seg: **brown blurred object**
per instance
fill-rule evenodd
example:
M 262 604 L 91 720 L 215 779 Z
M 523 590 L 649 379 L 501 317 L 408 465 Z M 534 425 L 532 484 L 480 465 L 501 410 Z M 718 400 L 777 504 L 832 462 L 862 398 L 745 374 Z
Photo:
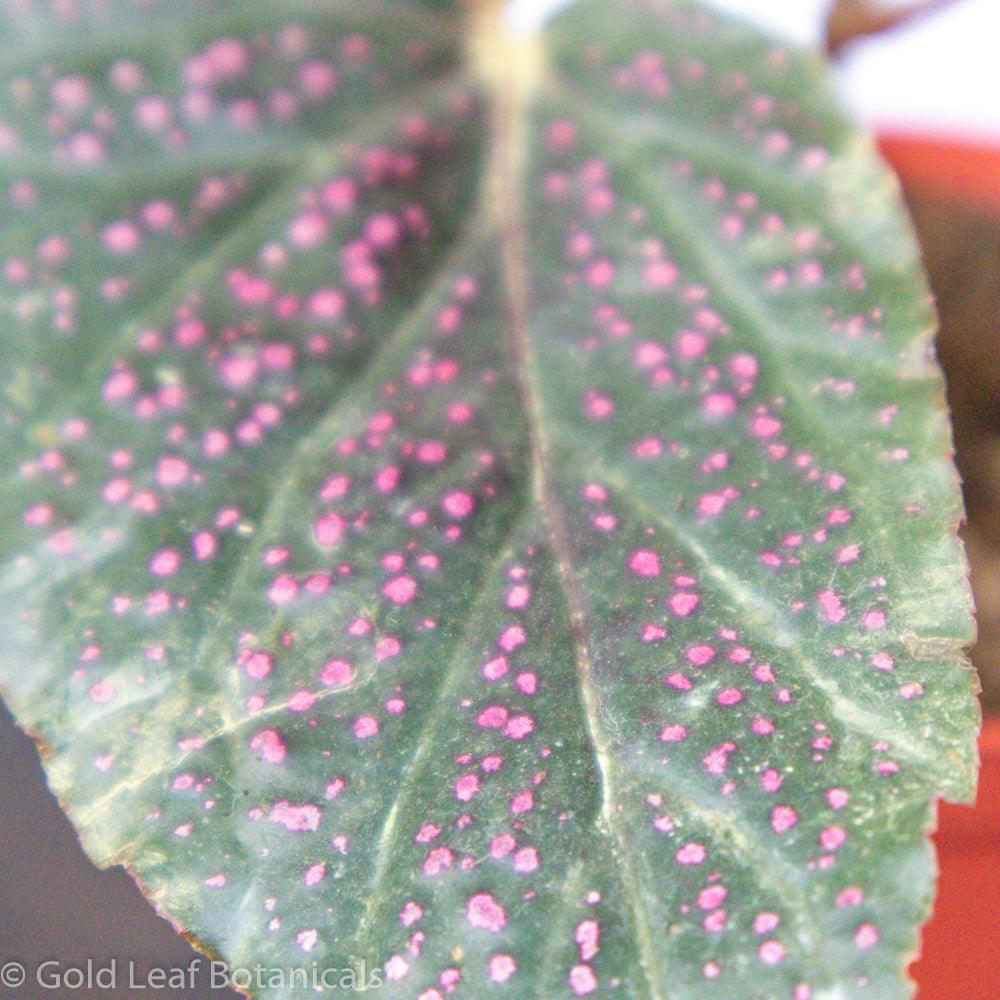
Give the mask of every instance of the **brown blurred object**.
M 881 148 L 901 177 L 922 244 L 941 319 L 938 353 L 948 382 L 948 395 L 953 414 L 956 460 L 963 482 L 969 522 L 962 531 L 971 565 L 980 636 L 971 656 L 982 680 L 984 709 L 1000 714 L 1000 149 L 943 139 L 884 136 Z
M 916 18 L 925 16 L 957 0 L 912 0 L 908 3 L 890 3 L 882 0 L 835 0 L 827 20 L 826 44 L 828 53 L 836 57 L 846 45 L 861 38 L 886 32 Z

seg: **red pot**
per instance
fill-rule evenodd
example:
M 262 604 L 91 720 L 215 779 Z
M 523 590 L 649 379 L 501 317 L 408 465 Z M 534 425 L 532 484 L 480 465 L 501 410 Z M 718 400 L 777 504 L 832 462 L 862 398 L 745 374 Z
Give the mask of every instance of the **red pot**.
M 1000 217 L 1000 146 L 986 142 L 971 142 L 943 137 L 926 137 L 884 131 L 879 137 L 879 146 L 883 155 L 900 176 L 909 190 L 919 194 L 927 194 L 996 217 Z
M 1000 719 L 987 720 L 980 742 L 982 761 L 979 793 L 976 808 L 948 805 L 941 806 L 936 841 L 940 874 L 934 917 L 924 929 L 922 955 L 910 970 L 918 984 L 917 1000 L 996 1000 L 1000 993 Z

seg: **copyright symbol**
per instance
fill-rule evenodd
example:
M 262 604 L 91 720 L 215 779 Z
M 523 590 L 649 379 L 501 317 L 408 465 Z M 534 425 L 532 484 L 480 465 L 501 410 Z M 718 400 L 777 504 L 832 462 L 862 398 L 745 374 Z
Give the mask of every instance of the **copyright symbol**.
M 3 965 L 0 969 L 0 984 L 9 988 L 14 989 L 19 987 L 24 983 L 26 976 L 25 967 L 14 960 Z

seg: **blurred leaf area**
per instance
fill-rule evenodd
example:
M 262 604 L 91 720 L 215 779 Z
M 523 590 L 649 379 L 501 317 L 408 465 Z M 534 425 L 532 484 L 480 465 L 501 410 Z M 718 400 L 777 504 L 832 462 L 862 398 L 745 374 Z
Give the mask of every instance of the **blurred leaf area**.
M 972 570 L 972 583 L 978 611 L 979 638 L 971 657 L 982 681 L 984 710 L 1000 714 L 1000 151 L 929 145 L 906 140 L 886 143 L 885 152 L 899 169 L 924 250 L 941 317 L 938 352 L 948 381 L 949 402 L 952 408 L 958 468 L 963 479 L 969 521 L 962 530 Z
M 971 568 L 971 581 L 976 601 L 979 636 L 970 656 L 981 680 L 984 712 L 1000 715 L 1000 148 L 987 145 L 962 144 L 893 135 L 882 140 L 883 152 L 898 172 L 921 240 L 940 315 L 939 356 L 946 375 L 953 418 L 957 465 L 963 482 L 968 521 L 961 529 Z M 854 42 L 897 29 L 962 0 L 915 0 L 905 3 L 882 0 L 833 0 L 827 20 L 827 50 L 834 58 Z

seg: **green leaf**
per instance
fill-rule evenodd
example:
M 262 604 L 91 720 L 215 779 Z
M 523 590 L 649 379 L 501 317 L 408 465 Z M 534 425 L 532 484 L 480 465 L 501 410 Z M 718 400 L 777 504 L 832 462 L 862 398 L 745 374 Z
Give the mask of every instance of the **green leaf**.
M 833 107 L 815 61 L 686 2 L 581 0 L 535 39 L 506 35 L 492 11 L 464 17 L 449 3 L 174 2 L 10 15 L 0 111 L 3 479 L 0 528 L 4 697 L 45 747 L 49 778 L 97 864 L 127 864 L 157 907 L 260 997 L 313 996 L 301 977 L 364 966 L 394 998 L 509 997 L 750 998 L 900 997 L 932 891 L 933 800 L 973 793 L 974 683 L 960 651 L 972 636 L 964 563 L 953 530 L 961 512 L 939 374 L 931 355 L 932 306 L 892 179 Z

